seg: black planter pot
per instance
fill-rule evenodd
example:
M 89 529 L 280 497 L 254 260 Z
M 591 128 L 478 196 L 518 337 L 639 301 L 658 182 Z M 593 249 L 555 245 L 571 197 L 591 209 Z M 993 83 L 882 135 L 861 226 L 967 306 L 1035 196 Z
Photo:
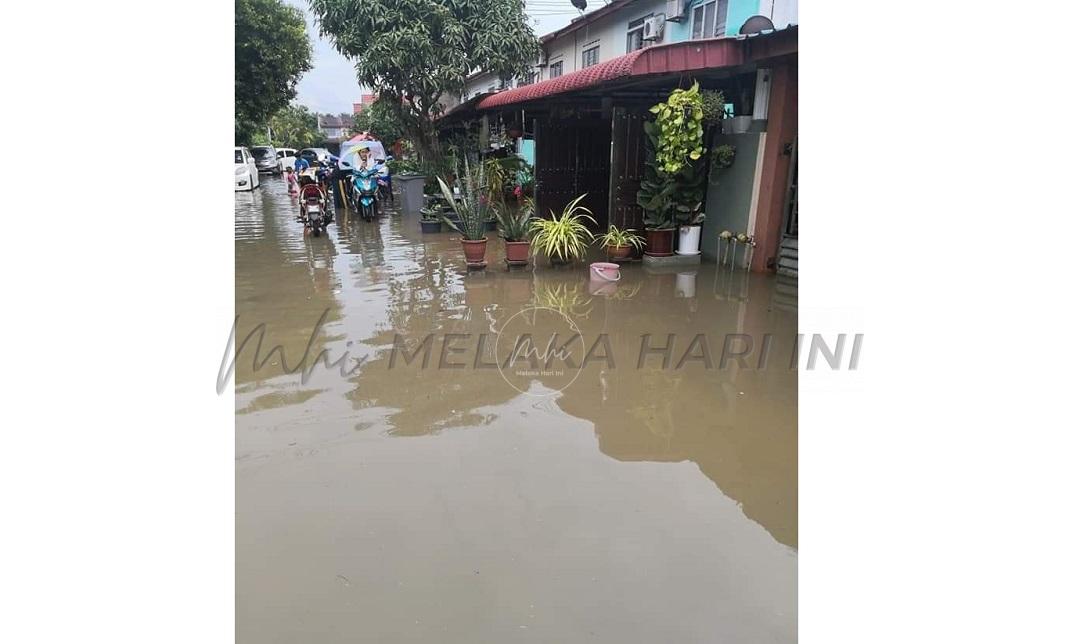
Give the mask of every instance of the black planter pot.
M 420 221 L 422 233 L 437 233 L 441 232 L 442 228 L 442 222 L 438 221 Z
M 497 220 L 489 220 L 485 222 L 485 229 L 488 231 L 493 231 L 497 230 Z

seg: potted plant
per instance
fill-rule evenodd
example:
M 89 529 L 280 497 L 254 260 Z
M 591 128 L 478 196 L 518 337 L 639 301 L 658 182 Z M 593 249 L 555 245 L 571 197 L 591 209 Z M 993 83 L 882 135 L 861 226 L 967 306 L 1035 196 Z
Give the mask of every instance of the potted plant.
M 460 199 L 455 199 L 453 191 L 442 178 L 437 178 L 444 197 L 449 203 L 454 213 L 457 217 L 456 221 L 444 215 L 442 219 L 452 229 L 461 234 L 461 242 L 468 266 L 478 268 L 486 267 L 486 222 L 489 217 L 490 205 L 481 198 L 480 188 L 484 183 L 483 165 L 476 176 L 471 171 L 466 156 L 464 178 Z
M 442 210 L 438 206 L 422 208 L 420 212 L 420 219 L 421 229 L 423 233 L 439 233 L 442 229 Z
M 521 208 L 516 212 L 505 206 L 498 209 L 498 215 L 500 235 L 504 240 L 505 244 L 506 262 L 511 265 L 525 265 L 528 261 L 530 243 L 528 239 L 530 224 L 533 214 L 533 205 L 532 200 L 525 200 Z
M 582 194 L 569 203 L 558 217 L 552 212 L 552 219 L 533 219 L 530 225 L 533 249 L 545 253 L 552 264 L 566 264 L 583 256 L 593 237 L 585 223 L 586 219 L 596 225 L 589 210 L 579 204 L 586 194 Z
M 645 254 L 651 256 L 668 256 L 672 254 L 672 239 L 674 230 L 671 211 L 673 206 L 672 197 L 675 186 L 662 175 L 655 158 L 655 151 L 658 134 L 658 127 L 653 122 L 645 122 L 644 127 L 646 135 L 645 141 L 647 158 L 645 172 L 637 196 L 637 203 L 643 209 L 646 241 Z
M 645 240 L 632 229 L 620 229 L 614 225 L 610 225 L 607 233 L 597 238 L 598 245 L 606 248 L 609 258 L 613 260 L 623 260 L 630 256 L 633 249 L 642 249 L 645 244 Z
M 700 235 L 705 216 L 702 210 L 705 190 L 707 167 L 705 156 L 684 166 L 673 178 L 675 188 L 672 194 L 674 206 L 673 212 L 675 221 L 679 231 L 679 240 L 677 254 L 682 255 L 699 255 Z

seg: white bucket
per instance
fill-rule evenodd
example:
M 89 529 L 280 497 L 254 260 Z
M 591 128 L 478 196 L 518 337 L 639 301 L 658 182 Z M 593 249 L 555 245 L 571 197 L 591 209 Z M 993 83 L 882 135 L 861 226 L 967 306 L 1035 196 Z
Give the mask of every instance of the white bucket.
M 700 254 L 700 237 L 702 226 L 698 225 L 686 225 L 679 227 L 679 237 L 677 254 L 682 255 L 696 255 Z

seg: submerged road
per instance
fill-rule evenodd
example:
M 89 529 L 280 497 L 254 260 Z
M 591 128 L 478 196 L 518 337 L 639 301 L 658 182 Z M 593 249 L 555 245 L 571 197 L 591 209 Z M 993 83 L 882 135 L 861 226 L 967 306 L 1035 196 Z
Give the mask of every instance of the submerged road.
M 793 287 L 771 276 L 719 269 L 709 262 L 688 270 L 651 272 L 639 265 L 625 266 L 617 285 L 591 284 L 585 267 L 505 269 L 501 241 L 490 235 L 487 271 L 467 272 L 454 234 L 423 235 L 415 218 L 392 214 L 367 224 L 338 213 L 326 236 L 306 238 L 282 180 L 266 179 L 261 189 L 235 195 L 237 339 L 261 329 L 263 365 L 254 365 L 255 340 L 245 344 L 236 361 L 236 634 L 241 644 L 368 642 L 536 642 L 763 643 L 796 641 L 797 491 L 797 373 L 787 368 L 798 319 Z M 566 352 L 545 351 L 549 335 L 558 334 Z M 529 336 L 539 350 L 513 352 Z

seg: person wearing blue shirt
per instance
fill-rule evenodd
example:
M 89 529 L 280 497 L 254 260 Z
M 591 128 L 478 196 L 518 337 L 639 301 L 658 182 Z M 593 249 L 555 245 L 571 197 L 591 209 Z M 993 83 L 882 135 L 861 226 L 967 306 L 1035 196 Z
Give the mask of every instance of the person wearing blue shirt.
M 310 165 L 308 161 L 302 157 L 297 157 L 295 161 L 294 166 L 295 171 L 298 175 L 304 170 L 309 169 Z

